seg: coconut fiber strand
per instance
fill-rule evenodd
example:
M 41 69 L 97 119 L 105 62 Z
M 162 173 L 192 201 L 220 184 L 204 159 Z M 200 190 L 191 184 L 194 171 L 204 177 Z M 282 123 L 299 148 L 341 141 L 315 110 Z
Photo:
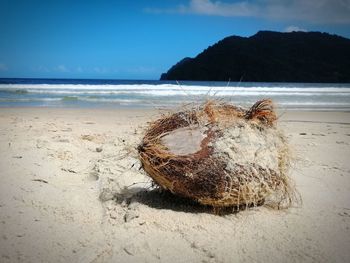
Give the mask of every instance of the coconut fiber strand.
M 194 108 L 166 115 L 151 123 L 145 132 L 145 136 L 138 148 L 139 155 L 144 169 L 157 185 L 173 194 L 192 199 L 201 204 L 213 206 L 214 208 L 251 206 L 263 203 L 275 208 L 286 208 L 292 204 L 295 193 L 287 173 L 290 165 L 290 157 L 287 141 L 283 134 L 277 127 L 277 120 L 271 100 L 261 100 L 256 103 L 248 110 L 228 104 L 211 101 Z

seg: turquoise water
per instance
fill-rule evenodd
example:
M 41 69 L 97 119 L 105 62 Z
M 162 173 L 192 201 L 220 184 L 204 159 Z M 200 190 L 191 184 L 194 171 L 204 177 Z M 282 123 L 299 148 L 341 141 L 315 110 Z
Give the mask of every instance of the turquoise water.
M 326 84 L 304 83 L 237 83 L 215 82 L 176 82 L 129 80 L 80 80 L 58 79 L 0 79 L 0 107 L 88 107 L 137 108 L 152 108 L 176 106 L 194 102 L 203 102 L 208 99 L 217 99 L 234 103 L 243 106 L 249 106 L 259 99 L 266 98 L 273 99 L 278 108 L 305 110 L 315 109 L 320 110 L 350 110 L 350 84 Z

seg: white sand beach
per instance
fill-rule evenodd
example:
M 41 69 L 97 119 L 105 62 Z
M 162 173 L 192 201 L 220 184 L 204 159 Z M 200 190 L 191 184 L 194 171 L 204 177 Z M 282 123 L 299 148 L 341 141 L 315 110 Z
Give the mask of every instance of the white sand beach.
M 0 262 L 350 262 L 350 112 L 304 112 L 290 111 L 283 114 L 279 122 L 290 141 L 295 157 L 291 175 L 303 200 L 302 205 L 284 210 L 273 210 L 263 206 L 220 216 L 214 214 L 212 210 L 151 189 L 150 179 L 141 171 L 135 148 L 140 141 L 147 122 L 156 118 L 159 113 L 154 110 L 19 108 L 0 108 Z

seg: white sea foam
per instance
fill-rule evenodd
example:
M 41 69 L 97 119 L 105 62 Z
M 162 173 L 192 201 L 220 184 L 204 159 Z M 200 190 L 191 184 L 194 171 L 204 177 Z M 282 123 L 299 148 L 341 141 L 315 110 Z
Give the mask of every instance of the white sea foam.
M 92 103 L 141 106 L 146 105 L 173 105 L 195 101 L 203 101 L 209 98 L 221 98 L 238 104 L 247 106 L 253 104 L 256 100 L 264 98 L 272 98 L 278 106 L 290 108 L 307 108 L 311 107 L 328 109 L 341 107 L 350 109 L 350 85 L 329 84 L 325 85 L 315 84 L 255 84 L 238 86 L 196 85 L 152 84 L 117 84 L 113 85 L 75 84 L 0 84 L 0 103 L 17 102 L 46 102 L 45 107 L 48 102 L 79 105 L 80 102 L 85 103 Z
M 0 103 L 3 102 L 40 102 L 44 101 L 51 102 L 56 101 L 60 101 L 63 99 L 57 98 L 0 98 Z
M 23 89 L 28 90 L 55 90 L 88 91 L 133 91 L 142 90 L 147 91 L 151 90 L 158 91 L 173 91 L 188 92 L 192 91 L 199 92 L 208 92 L 209 90 L 213 92 L 220 91 L 256 92 L 300 92 L 302 93 L 306 91 L 309 92 L 323 93 L 332 92 L 350 93 L 350 87 L 343 87 L 331 86 L 323 87 L 325 86 L 320 87 L 314 86 L 311 83 L 310 86 L 304 87 L 285 86 L 281 87 L 267 86 L 251 86 L 247 87 L 243 86 L 211 86 L 189 85 L 182 86 L 171 84 L 166 84 L 152 85 L 148 84 L 110 85 L 102 85 L 70 84 L 0 84 L 0 89 L 17 90 Z

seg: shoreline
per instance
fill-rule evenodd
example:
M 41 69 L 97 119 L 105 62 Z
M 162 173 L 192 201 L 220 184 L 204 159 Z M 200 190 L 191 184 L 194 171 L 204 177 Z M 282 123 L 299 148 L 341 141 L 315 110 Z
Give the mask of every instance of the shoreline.
M 303 199 L 303 205 L 285 210 L 272 210 L 265 207 L 258 207 L 232 214 L 217 216 L 210 211 L 151 190 L 150 181 L 140 170 L 134 150 L 141 138 L 147 123 L 159 116 L 160 112 L 154 109 L 126 109 L 0 108 L 0 254 L 2 262 L 36 262 L 40 261 L 91 262 L 181 262 L 185 261 L 200 262 L 262 261 L 269 262 L 298 262 L 303 261 L 332 262 L 345 262 L 350 256 L 350 164 L 348 160 L 350 153 L 350 112 L 277 112 L 281 115 L 279 125 L 287 136 L 295 156 L 295 162 L 290 173 Z M 133 185 L 127 192 L 124 187 Z M 112 199 L 117 192 L 119 199 Z
M 105 108 L 101 107 L 95 108 L 64 108 L 58 107 L 54 108 L 48 107 L 0 107 L 0 114 L 13 112 L 14 113 L 29 114 L 38 113 L 42 114 L 56 113 L 60 115 L 66 113 L 69 115 L 76 113 L 89 116 L 92 112 L 100 114 L 104 113 L 105 114 L 110 115 L 115 113 L 119 114 L 123 113 L 129 116 L 144 114 L 148 116 L 157 116 L 162 113 L 172 112 L 176 110 L 180 110 L 183 108 L 177 105 L 176 107 L 160 108 L 161 109 L 149 108 Z M 317 110 L 283 110 L 276 109 L 276 113 L 278 117 L 278 123 L 315 123 L 338 124 L 343 124 L 345 125 L 350 124 L 350 111 L 324 110 L 325 111 Z M 337 118 L 337 121 L 332 121 L 335 114 Z
M 106 111 L 113 111 L 117 110 L 126 111 L 143 110 L 150 111 L 167 110 L 171 111 L 175 109 L 179 109 L 192 104 L 185 103 L 183 104 L 179 104 L 167 106 L 161 106 L 157 107 L 153 106 L 146 107 L 141 105 L 139 106 L 106 106 L 87 107 L 81 106 L 64 106 L 60 107 L 54 106 L 0 106 L 0 110 L 22 109 L 24 110 L 28 109 L 29 110 L 41 109 L 54 110 L 82 110 L 87 111 L 91 110 Z M 274 107 L 278 115 L 283 114 L 286 112 L 290 113 L 297 112 L 319 112 L 321 113 L 326 112 L 330 112 L 334 113 L 335 112 L 350 113 L 350 108 L 339 108 L 341 109 L 333 108 L 290 108 Z M 243 108 L 249 108 L 249 106 L 243 106 L 237 105 Z M 200 105 L 203 103 L 195 103 Z

